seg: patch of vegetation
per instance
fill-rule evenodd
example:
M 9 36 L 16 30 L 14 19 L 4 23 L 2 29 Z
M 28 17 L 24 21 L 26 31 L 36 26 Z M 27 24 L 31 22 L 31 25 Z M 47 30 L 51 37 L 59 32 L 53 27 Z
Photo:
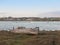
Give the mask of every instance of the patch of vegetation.
M 50 31 L 40 32 L 39 35 L 35 35 L 25 34 L 14 33 L 6 31 L 0 31 L 0 45 L 60 45 L 59 41 L 60 43 L 60 32 L 58 31 Z

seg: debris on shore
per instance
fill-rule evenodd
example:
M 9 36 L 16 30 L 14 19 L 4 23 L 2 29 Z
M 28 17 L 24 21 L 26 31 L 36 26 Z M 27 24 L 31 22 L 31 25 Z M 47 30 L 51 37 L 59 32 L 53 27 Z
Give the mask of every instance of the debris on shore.
M 16 33 L 20 33 L 31 34 L 38 34 L 38 29 L 39 31 L 38 27 L 32 28 L 34 29 L 31 28 L 19 27 L 15 29 L 13 28 L 14 29 L 10 31 Z

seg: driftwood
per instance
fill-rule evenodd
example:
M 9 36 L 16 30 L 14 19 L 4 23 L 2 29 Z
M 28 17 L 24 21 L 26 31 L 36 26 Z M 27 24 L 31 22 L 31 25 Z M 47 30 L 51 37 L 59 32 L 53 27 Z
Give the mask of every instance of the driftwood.
M 39 27 L 33 28 L 35 29 L 29 28 L 19 28 L 21 27 L 18 28 L 10 31 L 16 33 L 20 33 L 31 34 L 39 34 Z

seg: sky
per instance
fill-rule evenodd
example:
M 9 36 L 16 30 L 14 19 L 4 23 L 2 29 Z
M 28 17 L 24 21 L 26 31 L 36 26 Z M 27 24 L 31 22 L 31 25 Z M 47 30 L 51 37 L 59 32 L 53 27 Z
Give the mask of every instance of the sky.
M 52 17 L 56 16 L 59 17 L 59 15 L 42 15 L 45 13 L 52 12 L 56 12 L 60 11 L 60 0 L 0 0 L 0 17 L 6 17 L 10 16 L 15 17 L 47 17 L 52 16 L 50 17 L 54 16 Z

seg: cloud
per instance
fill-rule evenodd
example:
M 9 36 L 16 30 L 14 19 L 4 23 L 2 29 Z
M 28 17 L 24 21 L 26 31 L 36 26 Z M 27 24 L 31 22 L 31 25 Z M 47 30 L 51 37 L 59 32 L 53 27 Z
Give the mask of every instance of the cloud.
M 10 16 L 15 17 L 34 17 L 38 16 L 31 11 L 8 11 L 6 12 L 0 12 L 0 17 L 6 17 Z
M 55 11 L 57 12 L 51 12 L 40 14 L 37 16 L 44 17 L 60 17 L 60 11 Z

